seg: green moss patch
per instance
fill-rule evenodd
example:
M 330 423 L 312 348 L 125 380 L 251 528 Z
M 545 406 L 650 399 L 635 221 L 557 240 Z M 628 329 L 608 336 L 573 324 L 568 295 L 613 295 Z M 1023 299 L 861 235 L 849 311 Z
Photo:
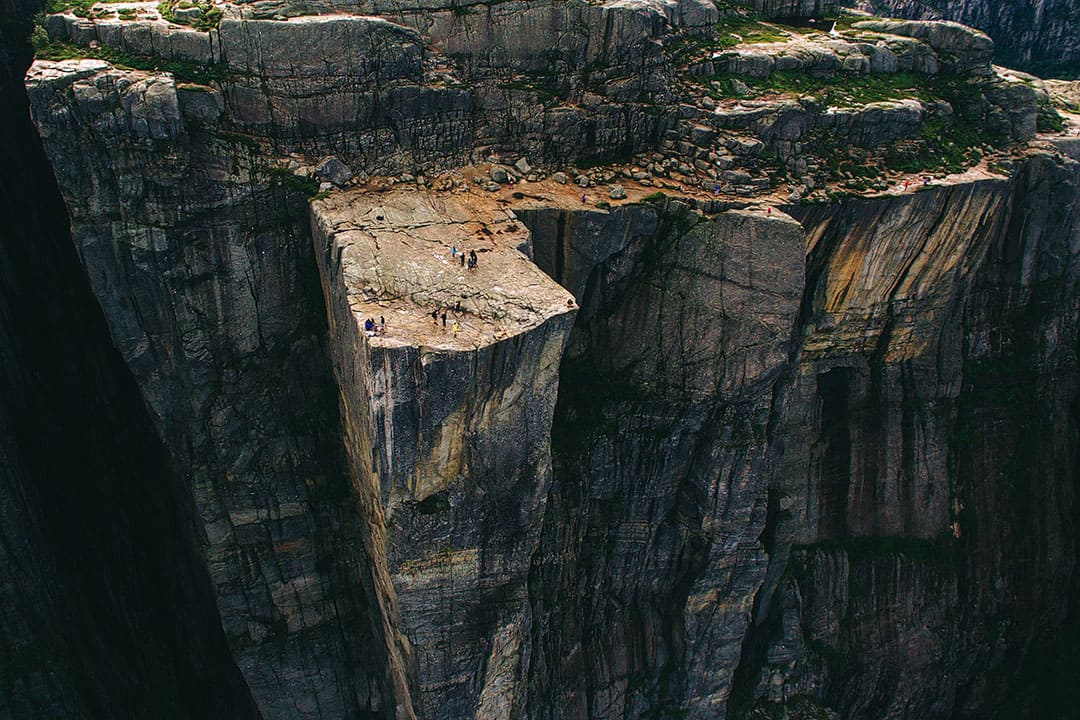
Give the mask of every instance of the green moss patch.
M 36 28 L 31 38 L 35 51 L 35 58 L 56 61 L 75 59 L 99 59 L 110 63 L 118 68 L 154 72 L 167 72 L 173 74 L 178 81 L 203 85 L 213 82 L 222 82 L 234 76 L 224 64 L 203 65 L 177 60 L 167 60 L 163 58 L 128 54 L 107 46 L 102 46 L 95 48 L 84 47 L 62 41 L 49 39 L 43 28 Z

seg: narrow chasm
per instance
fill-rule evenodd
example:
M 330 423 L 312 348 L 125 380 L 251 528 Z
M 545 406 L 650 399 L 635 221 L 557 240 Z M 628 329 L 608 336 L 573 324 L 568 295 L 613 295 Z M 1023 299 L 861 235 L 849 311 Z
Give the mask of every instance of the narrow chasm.
M 2 166 L 19 170 L 0 174 L 0 210 L 5 224 L 0 259 L 0 598 L 0 717 L 178 717 L 259 717 L 225 641 L 206 570 L 198 551 L 199 539 L 189 492 L 156 435 L 132 377 L 116 351 L 69 234 L 67 214 L 29 114 L 22 78 L 32 55 L 25 40 L 29 22 L 17 22 L 0 23 L 0 124 L 8 130 L 0 136 Z

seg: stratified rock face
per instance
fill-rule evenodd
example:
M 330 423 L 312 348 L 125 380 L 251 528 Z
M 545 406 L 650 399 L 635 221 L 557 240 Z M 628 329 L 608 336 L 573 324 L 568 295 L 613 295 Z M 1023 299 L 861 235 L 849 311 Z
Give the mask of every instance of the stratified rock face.
M 1076 484 L 1060 479 L 1076 476 L 1078 319 L 1077 259 L 1080 229 L 1069 209 L 1076 201 L 1078 165 L 1035 156 L 1008 181 L 987 181 L 920 192 L 900 200 L 857 200 L 829 210 L 794 210 L 809 231 L 810 249 L 801 359 L 784 401 L 787 411 L 778 432 L 787 439 L 776 487 L 777 541 L 772 548 L 770 576 L 779 588 L 775 595 L 763 594 L 757 613 L 771 641 L 764 649 L 758 692 L 772 702 L 808 694 L 847 717 L 988 716 L 1025 657 L 1020 638 L 1038 638 L 1068 613 L 1068 587 L 1075 565 Z
M 885 21 L 866 21 L 854 24 L 860 29 L 910 37 L 923 41 L 941 57 L 946 59 L 948 71 L 963 75 L 991 75 L 990 64 L 994 49 L 994 42 L 985 34 L 960 24 L 948 22 L 928 22 L 887 20 Z
M 368 566 L 342 455 L 333 381 L 324 347 L 323 310 L 312 256 L 304 198 L 261 173 L 257 158 L 240 156 L 221 138 L 187 129 L 173 80 L 106 70 L 104 64 L 85 60 L 73 69 L 45 69 L 28 84 L 39 127 L 51 151 L 57 180 L 68 201 L 74 241 L 107 320 L 114 343 L 134 375 L 157 430 L 192 491 L 206 546 L 204 551 L 225 633 L 263 714 L 271 718 L 310 713 L 345 716 L 382 708 L 382 662 L 372 645 L 367 609 Z
M 189 491 L 170 465 L 168 454 L 154 431 L 136 385 L 112 345 L 103 316 L 70 239 L 63 202 L 30 117 L 21 78 L 32 57 L 28 46 L 22 46 L 16 12 L 24 5 L 27 24 L 35 3 L 6 4 L 0 34 L 0 150 L 6 172 L 0 178 L 0 217 L 4 218 L 0 253 L 0 501 L 0 718 L 203 717 L 258 718 L 258 713 L 225 639 L 200 545 Z
M 515 248 L 528 240 L 528 232 L 504 209 L 490 200 L 477 207 L 451 198 L 400 192 L 378 196 L 358 193 L 317 201 L 313 212 L 314 240 L 330 314 L 331 352 L 340 387 L 345 436 L 355 488 L 370 527 L 368 555 L 373 562 L 380 607 L 385 611 L 387 653 L 398 698 L 398 717 L 515 719 L 523 714 L 531 619 L 526 582 L 539 537 L 551 475 L 549 435 L 558 387 L 558 367 L 577 306 L 568 295 Z M 458 261 L 468 251 L 480 258 L 474 268 Z
M 997 61 L 1012 67 L 1028 68 L 1040 74 L 1047 72 L 1054 76 L 1075 77 L 1080 57 L 1080 36 L 1076 31 L 1076 19 L 1080 14 L 1080 7 L 1075 0 L 952 0 L 948 2 L 925 2 L 921 0 L 871 0 L 872 10 L 883 15 L 929 20 L 952 20 L 988 33 L 994 40 L 998 48 Z
M 537 556 L 532 594 L 539 632 L 531 672 L 531 717 L 639 717 L 658 712 L 682 712 L 691 718 L 722 718 L 743 634 L 767 563 L 761 543 L 769 459 L 770 390 L 784 368 L 803 283 L 801 228 L 787 216 L 733 210 L 706 221 L 675 201 L 660 207 L 625 207 L 608 216 L 533 209 L 521 215 L 534 229 L 562 227 L 534 237 L 534 255 L 572 288 L 584 288 L 581 311 L 564 361 L 553 440 L 555 475 L 541 552 Z

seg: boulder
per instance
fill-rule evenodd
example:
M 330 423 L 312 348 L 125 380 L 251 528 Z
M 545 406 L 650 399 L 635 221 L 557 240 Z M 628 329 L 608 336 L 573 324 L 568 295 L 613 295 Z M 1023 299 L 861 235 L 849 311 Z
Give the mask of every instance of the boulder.
M 351 169 L 335 157 L 329 157 L 322 162 L 315 170 L 315 174 L 319 177 L 339 186 L 347 182 L 352 178 L 354 174 Z
M 987 76 L 992 73 L 991 64 L 994 48 L 994 41 L 986 34 L 955 22 L 940 21 L 867 20 L 852 25 L 857 29 L 910 37 L 924 42 L 938 54 L 940 61 L 954 72 L 964 75 Z

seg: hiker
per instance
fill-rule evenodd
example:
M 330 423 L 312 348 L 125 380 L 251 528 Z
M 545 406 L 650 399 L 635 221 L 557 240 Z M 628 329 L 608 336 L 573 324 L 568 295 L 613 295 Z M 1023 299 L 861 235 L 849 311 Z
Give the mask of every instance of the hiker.
M 460 313 L 461 311 L 461 307 L 460 300 L 458 300 L 455 305 L 455 313 Z
M 719 195 L 721 189 L 719 184 L 714 185 L 714 195 Z
M 586 195 L 587 194 L 583 193 L 582 192 L 581 201 L 583 204 L 586 203 L 587 200 Z
M 471 269 L 476 269 L 478 265 L 478 258 L 476 253 L 474 250 L 470 250 L 469 265 Z
M 457 253 L 456 252 L 456 245 L 452 245 L 452 258 L 456 257 Z
M 459 257 L 460 257 L 460 263 L 461 267 L 465 267 L 466 259 L 465 254 L 466 253 L 462 252 Z
M 374 321 L 370 318 L 365 321 L 364 329 L 368 337 L 374 336 Z
M 380 320 L 378 328 L 378 334 L 382 336 L 385 332 L 385 318 L 382 316 L 380 316 Z
M 459 330 L 459 324 L 455 321 L 452 326 L 452 331 L 455 336 L 458 334 Z
M 430 314 L 435 324 L 438 324 L 438 310 L 437 308 L 432 310 Z
M 445 309 L 441 315 L 441 319 L 443 328 L 445 328 L 447 323 L 447 315 Z

